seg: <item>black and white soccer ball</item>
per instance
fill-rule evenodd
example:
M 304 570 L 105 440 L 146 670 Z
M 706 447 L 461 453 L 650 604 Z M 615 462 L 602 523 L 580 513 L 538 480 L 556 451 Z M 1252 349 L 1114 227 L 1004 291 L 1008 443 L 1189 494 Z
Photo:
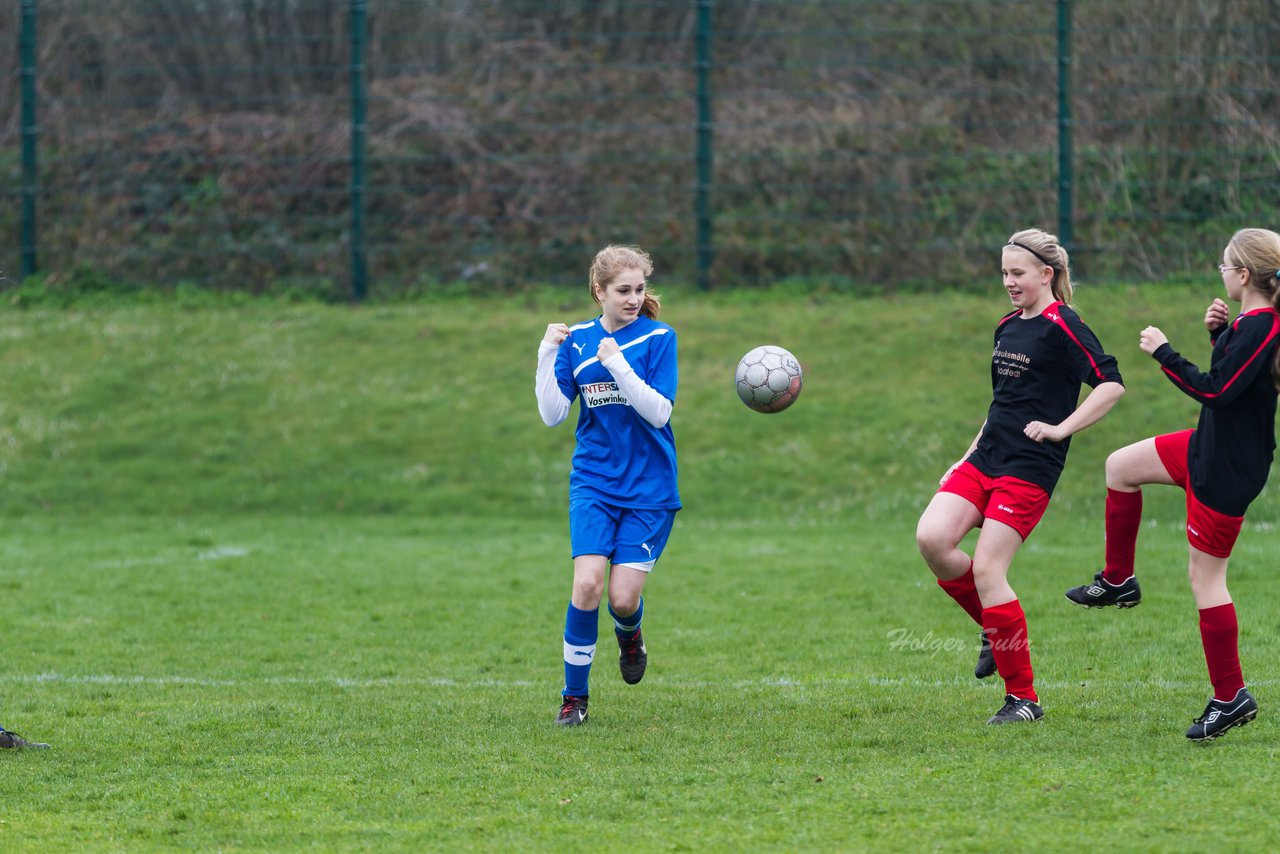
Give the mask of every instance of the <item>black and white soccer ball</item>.
M 738 364 L 735 375 L 736 388 L 740 399 L 752 410 L 764 413 L 777 413 L 787 408 L 797 399 L 802 387 L 802 373 L 800 364 L 792 353 L 781 347 L 770 345 L 755 347 L 744 355 Z

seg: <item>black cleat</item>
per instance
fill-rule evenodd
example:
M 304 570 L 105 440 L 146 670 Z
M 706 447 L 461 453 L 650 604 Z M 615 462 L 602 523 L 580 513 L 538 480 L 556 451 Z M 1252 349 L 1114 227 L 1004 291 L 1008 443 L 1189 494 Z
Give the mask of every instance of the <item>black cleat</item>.
M 1141 590 L 1135 575 L 1120 584 L 1114 585 L 1104 579 L 1102 571 L 1096 574 L 1092 584 L 1070 588 L 1064 593 L 1070 601 L 1086 608 L 1116 606 L 1123 609 L 1137 606 L 1141 600 Z
M 588 716 L 588 697 L 564 696 L 562 705 L 555 723 L 560 726 L 576 726 L 586 723 Z
M 51 746 L 45 743 L 33 742 L 29 742 L 18 734 L 5 730 L 0 726 L 0 749 L 47 749 Z
M 1212 698 L 1201 715 L 1186 732 L 1187 738 L 1194 741 L 1203 741 L 1218 738 L 1234 727 L 1245 725 L 1254 719 L 1258 712 L 1258 704 L 1247 689 L 1241 688 L 1231 701 L 1220 701 Z
M 647 650 L 645 646 L 641 630 L 637 629 L 631 638 L 624 638 L 621 634 L 617 636 L 620 649 L 619 665 L 623 680 L 628 684 L 635 684 L 641 681 L 645 673 L 647 665 Z
M 981 643 L 979 655 L 975 667 L 974 674 L 977 679 L 984 679 L 998 672 L 993 652 L 991 639 L 984 630 L 981 634 Z
M 1042 719 L 1044 714 L 1042 709 L 1036 702 L 1009 694 L 1005 698 L 1004 706 L 993 716 L 988 720 L 987 724 L 996 725 L 1025 722 L 1033 722 Z

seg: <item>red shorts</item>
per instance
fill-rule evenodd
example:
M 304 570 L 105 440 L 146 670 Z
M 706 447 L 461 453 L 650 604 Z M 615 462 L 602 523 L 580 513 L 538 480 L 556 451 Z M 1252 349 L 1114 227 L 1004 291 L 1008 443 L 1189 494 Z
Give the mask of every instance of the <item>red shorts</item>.
M 1187 461 L 1189 442 L 1194 430 L 1187 430 L 1156 436 L 1154 440 L 1157 453 L 1172 480 L 1186 491 L 1187 522 L 1186 527 L 1188 542 L 1198 550 L 1219 558 L 1228 558 L 1242 528 L 1243 518 L 1225 515 L 1202 504 L 1193 493 L 1189 480 Z
M 969 501 L 988 519 L 992 519 L 1014 528 L 1025 541 L 1042 517 L 1048 505 L 1050 496 L 1042 487 L 1024 480 L 1007 476 L 989 477 L 967 461 L 960 464 L 940 487 L 938 491 L 957 495 Z

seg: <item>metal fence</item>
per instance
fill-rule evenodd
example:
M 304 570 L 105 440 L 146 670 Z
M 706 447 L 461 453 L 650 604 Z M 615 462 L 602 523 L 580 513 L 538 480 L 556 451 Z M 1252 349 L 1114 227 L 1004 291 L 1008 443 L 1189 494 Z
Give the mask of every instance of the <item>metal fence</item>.
M 661 275 L 721 287 L 795 280 L 849 289 L 990 281 L 999 244 L 1013 231 L 1033 224 L 1060 232 L 1079 274 L 1099 279 L 1162 277 L 1206 271 L 1232 230 L 1245 225 L 1275 226 L 1280 170 L 1280 19 L 1275 1 L 1127 0 L 471 0 L 19 0 L 0 13 L 0 28 L 18 50 L 5 57 L 0 105 L 0 168 L 6 177 L 0 220 L 0 270 L 60 282 L 308 291 L 337 297 L 581 280 L 593 251 L 607 242 L 637 242 L 653 252 Z

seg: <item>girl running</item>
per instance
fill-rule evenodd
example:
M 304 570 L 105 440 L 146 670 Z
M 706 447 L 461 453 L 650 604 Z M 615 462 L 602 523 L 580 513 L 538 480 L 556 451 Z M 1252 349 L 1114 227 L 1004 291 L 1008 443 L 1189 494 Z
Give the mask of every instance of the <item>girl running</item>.
M 1002 252 L 1003 285 L 1015 309 L 1000 320 L 995 329 L 991 370 L 993 397 L 986 420 L 963 457 L 948 469 L 917 527 L 919 550 L 941 586 L 982 628 L 983 644 L 975 674 L 981 679 L 998 671 L 1005 683 L 1005 702 L 987 724 L 1037 721 L 1044 716 L 1034 684 L 1025 614 L 1006 577 L 1015 554 L 1042 517 L 1065 462 L 1071 436 L 1100 420 L 1125 392 L 1115 359 L 1104 353 L 1095 335 L 1069 305 L 1072 294 L 1068 254 L 1053 235 L 1035 228 L 1014 233 Z M 958 547 L 968 531 L 981 527 L 972 559 Z M 1077 407 L 1081 383 L 1093 389 Z
M 1139 347 L 1158 361 L 1174 386 L 1202 405 L 1196 429 L 1155 436 L 1115 451 L 1106 461 L 1105 565 L 1090 584 L 1068 589 L 1066 598 L 1085 607 L 1134 607 L 1142 595 L 1134 571 L 1135 547 L 1141 517 L 1143 484 L 1180 485 L 1186 493 L 1189 574 L 1213 696 L 1186 734 L 1193 741 L 1212 739 L 1255 718 L 1259 706 L 1245 686 L 1239 658 L 1237 614 L 1225 581 L 1228 561 L 1249 505 L 1264 487 L 1273 457 L 1277 388 L 1280 383 L 1280 286 L 1276 280 L 1280 257 L 1280 235 L 1267 229 L 1248 228 L 1237 231 L 1225 248 L 1219 268 L 1228 300 L 1241 303 L 1240 313 L 1232 323 L 1227 303 L 1215 297 L 1203 317 L 1213 346 L 1208 374 L 1174 350 L 1161 330 L 1151 325 L 1141 331 Z
M 596 255 L 589 272 L 589 292 L 602 311 L 598 318 L 573 325 L 550 323 L 537 352 L 536 395 L 543 422 L 553 427 L 566 419 L 573 399 L 581 397 L 569 491 L 569 518 L 574 577 L 563 637 L 565 683 L 556 724 L 567 726 L 584 724 L 588 713 L 588 679 L 598 636 L 598 610 L 608 569 L 608 605 L 620 651 L 620 670 L 625 683 L 637 684 L 646 672 L 647 651 L 641 631 L 644 583 L 664 550 L 679 504 L 674 437 L 669 423 L 678 381 L 676 336 L 672 327 L 658 321 L 659 299 L 646 285 L 652 266 L 649 256 L 636 247 L 608 246 Z

